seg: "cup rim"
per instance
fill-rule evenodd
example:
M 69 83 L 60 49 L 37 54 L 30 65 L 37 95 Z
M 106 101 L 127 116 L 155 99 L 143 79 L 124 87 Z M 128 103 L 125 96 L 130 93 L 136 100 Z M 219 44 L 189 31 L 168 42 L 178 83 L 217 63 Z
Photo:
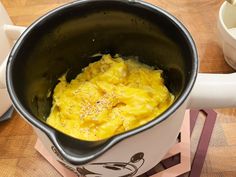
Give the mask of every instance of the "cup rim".
M 223 19 L 223 12 L 225 9 L 227 4 L 229 4 L 226 0 L 220 7 L 218 16 L 219 20 L 219 25 L 220 25 L 219 27 L 221 31 L 222 32 L 227 36 L 223 37 L 233 46 L 234 45 L 236 45 L 236 38 L 235 38 L 229 33 L 229 29 L 226 26 Z

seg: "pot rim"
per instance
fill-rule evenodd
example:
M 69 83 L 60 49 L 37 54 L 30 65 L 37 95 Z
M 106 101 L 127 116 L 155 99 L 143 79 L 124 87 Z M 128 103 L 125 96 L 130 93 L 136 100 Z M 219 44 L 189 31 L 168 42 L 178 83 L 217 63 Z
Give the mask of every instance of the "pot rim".
M 175 17 L 166 11 L 161 8 L 144 1 L 138 0 L 82 0 L 68 3 L 50 11 L 38 19 L 28 27 L 16 42 L 10 53 L 7 64 L 6 73 L 7 88 L 11 99 L 16 110 L 30 123 L 37 128 L 44 132 L 52 142 L 64 159 L 70 163 L 77 165 L 81 165 L 93 160 L 105 152 L 117 143 L 127 138 L 135 135 L 151 128 L 157 125 L 163 121 L 167 119 L 186 101 L 195 83 L 198 71 L 198 58 L 196 46 L 193 39 L 188 31 L 180 21 Z M 44 123 L 30 113 L 26 109 L 18 98 L 16 92 L 14 91 L 12 79 L 12 67 L 13 62 L 16 58 L 17 52 L 24 42 L 26 36 L 30 33 L 32 29 L 37 28 L 37 25 L 43 21 L 47 20 L 50 16 L 60 12 L 64 9 L 73 7 L 73 6 L 85 3 L 94 2 L 99 2 L 103 3 L 108 2 L 120 2 L 129 5 L 144 7 L 148 10 L 157 11 L 155 12 L 160 13 L 168 18 L 170 23 L 172 23 L 181 31 L 187 42 L 191 51 L 192 55 L 192 69 L 191 73 L 190 80 L 179 97 L 166 111 L 156 118 L 149 122 L 141 126 L 126 132 L 119 134 L 107 139 L 108 143 L 100 151 L 85 157 L 79 157 L 71 155 L 66 153 L 58 142 L 56 135 L 57 130 Z M 83 140 L 79 140 L 79 141 L 87 142 Z

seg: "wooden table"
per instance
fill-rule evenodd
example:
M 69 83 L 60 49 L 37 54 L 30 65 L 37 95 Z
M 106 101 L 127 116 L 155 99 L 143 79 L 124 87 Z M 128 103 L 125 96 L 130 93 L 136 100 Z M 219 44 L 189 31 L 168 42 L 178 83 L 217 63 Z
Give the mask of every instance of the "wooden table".
M 200 72 L 221 73 L 234 72 L 225 62 L 223 58 L 222 52 L 217 42 L 217 36 L 216 25 L 219 7 L 224 0 L 148 0 L 165 9 L 175 15 L 188 29 L 193 36 L 197 46 L 201 64 L 200 68 Z M 36 136 L 31 127 L 21 119 L 15 112 L 13 118 L 9 121 L 0 124 L 0 177 L 58 177 L 60 176 L 50 164 L 33 148 L 36 141 Z M 201 177 L 232 177 L 236 176 L 236 109 L 223 109 L 217 110 L 218 114 L 217 122 L 214 131 L 207 157 Z M 41 15 L 49 10 L 70 1 L 68 0 L 0 0 L 6 8 L 11 18 L 16 25 L 28 25 Z M 203 119 L 200 120 L 192 138 L 192 151 L 194 151 Z

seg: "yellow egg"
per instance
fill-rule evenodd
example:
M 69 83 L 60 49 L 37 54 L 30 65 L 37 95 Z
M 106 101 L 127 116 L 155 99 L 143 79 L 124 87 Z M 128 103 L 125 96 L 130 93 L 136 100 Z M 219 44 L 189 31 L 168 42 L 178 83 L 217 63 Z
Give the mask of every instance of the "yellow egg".
M 161 70 L 156 70 L 153 68 L 141 63 L 136 60 L 132 59 L 113 58 L 109 55 L 104 55 L 99 61 L 89 64 L 89 66 L 83 69 L 82 73 L 78 74 L 76 78 L 69 83 L 67 83 L 65 74 L 59 78 L 59 82 L 54 90 L 53 97 L 53 105 L 49 116 L 47 119 L 47 123 L 60 131 L 65 133 L 73 137 L 80 139 L 92 141 L 104 139 L 112 136 L 132 129 L 142 125 L 155 118 L 168 108 L 174 102 L 174 97 L 168 90 L 164 83 Z

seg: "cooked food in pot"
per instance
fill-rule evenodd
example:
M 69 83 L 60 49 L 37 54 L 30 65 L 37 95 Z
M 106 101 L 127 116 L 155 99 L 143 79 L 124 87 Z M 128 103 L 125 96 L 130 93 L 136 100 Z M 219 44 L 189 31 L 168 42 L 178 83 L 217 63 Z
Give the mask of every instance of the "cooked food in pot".
M 168 90 L 164 84 L 164 80 L 162 76 L 162 70 L 157 70 L 152 67 L 141 63 L 134 59 L 122 59 L 121 57 L 117 56 L 113 58 L 109 55 L 103 55 L 99 61 L 90 64 L 74 79 L 69 84 L 66 80 L 66 74 L 59 78 L 59 82 L 54 89 L 53 98 L 53 105 L 49 116 L 46 122 L 50 125 L 64 133 L 79 139 L 92 141 L 104 139 L 112 136 L 132 129 L 142 125 L 150 121 L 155 118 L 168 108 L 173 103 L 174 97 Z

